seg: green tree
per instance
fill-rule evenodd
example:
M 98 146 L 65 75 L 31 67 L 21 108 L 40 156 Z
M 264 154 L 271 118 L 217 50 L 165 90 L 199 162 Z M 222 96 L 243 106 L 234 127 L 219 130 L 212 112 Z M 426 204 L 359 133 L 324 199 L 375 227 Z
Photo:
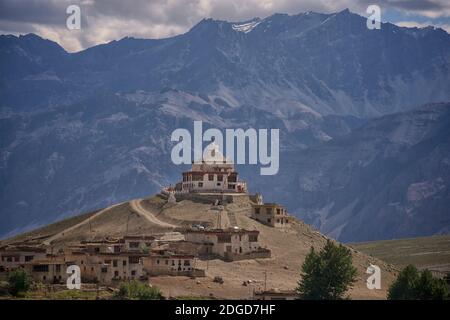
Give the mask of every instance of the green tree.
M 393 282 L 388 291 L 388 299 L 393 300 L 440 300 L 448 298 L 448 288 L 445 280 L 439 279 L 433 276 L 431 272 L 427 270 L 420 272 L 412 265 L 407 265 L 399 274 L 396 280 Z
M 341 245 L 336 245 L 329 239 L 323 249 L 317 253 L 312 247 L 301 268 L 302 277 L 298 284 L 297 291 L 301 298 L 311 300 L 334 300 L 343 299 L 345 294 L 352 286 L 356 280 L 357 270 L 352 264 L 352 257 L 349 249 Z
M 18 296 L 24 293 L 29 290 L 31 283 L 31 281 L 27 273 L 22 269 L 17 269 L 13 271 L 8 275 L 9 290 L 12 295 L 17 296 Z
M 122 283 L 119 288 L 117 296 L 123 299 L 151 300 L 160 300 L 164 298 L 160 290 L 156 287 L 150 286 L 146 283 L 142 283 L 133 279 L 132 281 Z

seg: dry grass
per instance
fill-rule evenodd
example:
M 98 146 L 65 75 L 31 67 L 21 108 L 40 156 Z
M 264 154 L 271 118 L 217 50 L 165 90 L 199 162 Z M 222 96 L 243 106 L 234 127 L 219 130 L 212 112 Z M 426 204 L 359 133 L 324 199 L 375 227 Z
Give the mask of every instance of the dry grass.
M 349 244 L 354 248 L 369 255 L 376 257 L 385 261 L 402 267 L 411 264 L 421 269 L 426 268 L 450 272 L 450 235 L 444 236 L 421 237 L 417 238 L 381 241 Z

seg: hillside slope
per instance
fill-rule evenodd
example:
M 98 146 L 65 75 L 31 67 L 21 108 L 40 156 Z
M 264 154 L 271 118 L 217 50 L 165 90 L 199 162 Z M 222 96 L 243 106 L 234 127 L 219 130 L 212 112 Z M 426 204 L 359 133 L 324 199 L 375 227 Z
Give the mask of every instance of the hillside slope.
M 290 290 L 295 288 L 299 278 L 299 269 L 311 247 L 319 249 L 326 243 L 327 238 L 299 220 L 294 219 L 290 228 L 283 230 L 262 225 L 249 217 L 251 202 L 238 204 L 228 204 L 223 212 L 220 227 L 228 227 L 233 225 L 228 217 L 233 216 L 233 220 L 239 227 L 251 230 L 259 230 L 261 245 L 272 250 L 272 258 L 226 262 L 221 260 L 199 261 L 197 266 L 206 270 L 207 278 L 193 279 L 185 277 L 152 277 L 149 282 L 158 286 L 169 296 L 203 296 L 212 295 L 223 298 L 250 298 L 255 290 L 263 289 L 265 274 L 267 278 L 266 287 Z M 139 202 L 140 212 L 133 210 L 133 205 L 127 202 L 79 218 L 74 218 L 1 241 L 0 245 L 21 243 L 49 245 L 54 249 L 76 243 L 82 240 L 95 239 L 99 240 L 105 237 L 119 237 L 127 234 L 131 235 L 152 234 L 178 230 L 174 228 L 166 228 L 167 224 L 182 226 L 198 223 L 208 224 L 212 227 L 218 227 L 217 211 L 212 209 L 211 205 L 184 200 L 175 205 L 166 203 L 164 199 L 157 197 L 133 200 Z M 383 299 L 386 295 L 386 289 L 394 278 L 397 271 L 396 267 L 352 249 L 354 264 L 358 271 L 358 280 L 350 294 L 354 299 Z M 364 271 L 371 264 L 377 264 L 382 270 L 382 290 L 367 290 L 365 282 L 367 276 Z M 216 276 L 221 276 L 225 281 L 222 286 L 211 281 Z M 252 280 L 251 287 L 242 286 L 243 281 Z M 128 219 L 128 233 L 126 228 Z M 145 217 L 151 214 L 151 218 Z
M 430 269 L 434 271 L 438 271 L 450 273 L 450 236 L 447 235 L 443 236 L 424 237 L 379 241 L 365 242 L 348 244 L 355 249 L 401 267 L 411 264 L 421 269 Z
M 284 156 L 278 180 L 285 182 L 275 192 L 281 195 L 280 202 L 285 203 L 306 222 L 313 225 L 329 236 L 344 242 L 377 240 L 450 233 L 450 135 L 450 102 L 423 106 L 413 111 L 383 117 L 371 120 L 351 133 L 306 150 L 299 156 L 293 154 Z

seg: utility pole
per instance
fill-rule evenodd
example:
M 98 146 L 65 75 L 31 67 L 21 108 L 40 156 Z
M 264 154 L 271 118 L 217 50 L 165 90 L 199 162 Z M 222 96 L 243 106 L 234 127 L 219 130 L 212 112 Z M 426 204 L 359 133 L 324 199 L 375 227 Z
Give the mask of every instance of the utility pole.
M 264 281 L 264 290 L 266 293 L 267 289 L 267 270 L 265 270 L 264 273 L 265 276 Z
M 134 212 L 130 212 L 127 217 L 126 230 L 125 235 L 128 235 L 128 230 L 129 220 L 131 215 L 138 215 Z

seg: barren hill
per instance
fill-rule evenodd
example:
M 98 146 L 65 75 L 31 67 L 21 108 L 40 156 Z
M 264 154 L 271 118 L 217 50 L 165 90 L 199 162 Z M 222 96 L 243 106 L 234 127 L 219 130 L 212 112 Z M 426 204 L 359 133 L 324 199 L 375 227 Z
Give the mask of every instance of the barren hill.
M 305 257 L 312 246 L 319 249 L 326 243 L 327 238 L 304 223 L 294 218 L 290 227 L 284 230 L 266 226 L 250 218 L 251 200 L 246 200 L 225 205 L 224 211 L 215 210 L 211 204 L 187 200 L 181 201 L 170 205 L 161 195 L 122 203 L 100 210 L 71 218 L 1 241 L 0 245 L 26 243 L 57 248 L 84 240 L 96 240 L 108 237 L 120 237 L 126 235 L 152 234 L 178 230 L 189 225 L 198 224 L 224 228 L 234 226 L 251 230 L 260 230 L 260 244 L 272 250 L 272 257 L 267 259 L 244 260 L 231 262 L 225 262 L 221 260 L 197 261 L 197 267 L 205 269 L 207 277 L 194 279 L 186 277 L 151 277 L 150 282 L 160 287 L 167 296 L 212 296 L 226 298 L 250 298 L 254 290 L 263 289 L 294 289 L 299 279 L 299 269 Z M 386 295 L 386 289 L 394 278 L 396 271 L 395 267 L 351 248 L 355 265 L 359 274 L 357 283 L 351 292 L 351 297 L 359 299 L 383 299 Z M 367 276 L 364 271 L 371 264 L 377 264 L 382 270 L 382 290 L 368 290 L 365 283 Z M 216 276 L 221 276 L 224 280 L 224 284 L 217 284 L 211 280 Z M 251 280 L 250 285 L 244 287 L 243 282 Z

